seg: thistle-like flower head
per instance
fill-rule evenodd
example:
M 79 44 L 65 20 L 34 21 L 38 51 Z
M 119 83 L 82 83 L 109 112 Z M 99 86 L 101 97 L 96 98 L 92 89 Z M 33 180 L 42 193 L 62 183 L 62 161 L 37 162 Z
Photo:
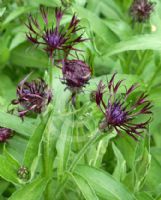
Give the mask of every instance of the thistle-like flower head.
M 133 20 L 140 23 L 144 22 L 149 19 L 151 14 L 154 9 L 154 3 L 148 0 L 134 0 L 130 8 L 130 13 L 133 18 Z
M 80 60 L 64 60 L 63 63 L 62 71 L 63 75 L 63 84 L 64 82 L 67 86 L 67 88 L 74 92 L 79 92 L 88 82 L 91 77 L 91 71 L 89 66 L 84 62 Z
M 52 25 L 49 25 L 48 14 L 48 9 L 43 8 L 45 7 L 40 7 L 41 14 L 44 22 L 44 27 L 42 28 L 39 23 L 37 19 L 30 15 L 28 19 L 28 23 L 25 25 L 28 27 L 29 31 L 27 35 L 28 40 L 37 45 L 41 45 L 43 46 L 45 51 L 47 52 L 51 59 L 56 55 L 57 51 L 61 51 L 64 53 L 64 57 L 68 57 L 67 56 L 71 50 L 77 50 L 74 46 L 79 43 L 84 41 L 87 39 L 83 39 L 82 36 L 84 34 L 78 34 L 77 36 L 77 32 L 81 29 L 79 25 L 80 20 L 76 17 L 75 13 L 67 26 L 61 26 L 60 23 L 64 14 L 64 13 L 61 8 L 56 8 L 55 11 L 56 24 L 53 20 Z
M 142 94 L 138 97 L 136 97 L 136 101 L 132 103 L 132 102 L 128 100 L 133 91 L 139 86 L 136 84 L 133 85 L 122 94 L 119 93 L 118 90 L 121 85 L 123 81 L 123 80 L 118 81 L 115 85 L 114 81 L 116 73 L 112 76 L 112 77 L 110 81 L 108 82 L 107 86 L 101 81 L 99 82 L 97 90 L 95 92 L 95 101 L 98 106 L 104 115 L 104 117 L 99 126 L 101 130 L 106 130 L 112 128 L 114 128 L 118 134 L 122 131 L 126 132 L 128 135 L 137 140 L 137 136 L 140 136 L 144 129 L 146 129 L 146 124 L 147 126 L 150 120 L 150 119 L 140 123 L 135 122 L 136 118 L 137 118 L 142 115 L 149 114 L 151 114 L 150 108 L 152 107 L 151 102 L 147 100 L 147 95 L 143 94 Z
M 69 89 L 72 93 L 73 100 L 74 102 L 75 95 L 83 90 L 83 86 L 84 88 L 90 79 L 91 77 L 91 70 L 89 66 L 83 61 L 79 60 L 63 60 L 62 75 L 63 73 L 62 83 L 66 84 L 67 87 L 65 88 Z
M 17 88 L 17 99 L 12 101 L 12 104 L 19 104 L 22 108 L 23 109 L 18 109 L 19 115 L 19 116 L 23 118 L 29 111 L 31 111 L 35 113 L 40 113 L 44 110 L 45 106 L 49 104 L 52 98 L 52 94 L 50 88 L 49 90 L 48 86 L 43 79 L 39 79 L 28 82 L 27 81 L 28 76 L 20 82 Z
M 13 133 L 11 129 L 6 128 L 2 127 L 0 127 L 0 142 L 6 142 L 11 136 L 12 138 Z

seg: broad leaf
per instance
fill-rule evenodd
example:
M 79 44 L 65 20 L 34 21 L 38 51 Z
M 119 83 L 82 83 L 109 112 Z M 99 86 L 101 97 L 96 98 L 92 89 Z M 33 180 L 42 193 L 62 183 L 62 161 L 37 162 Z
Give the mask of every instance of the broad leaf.
M 39 200 L 41 197 L 45 189 L 48 182 L 49 181 L 45 178 L 39 178 L 34 181 L 28 184 L 27 184 L 20 189 L 18 190 L 14 193 L 13 194 L 9 199 L 10 200 L 21 200 L 19 199 L 28 200 Z
M 78 186 L 81 191 L 83 195 L 86 200 L 99 200 L 99 199 L 96 194 L 94 190 L 84 178 L 80 176 L 75 174 L 73 177 L 74 180 Z
M 97 168 L 93 168 L 86 166 L 78 166 L 75 171 L 75 173 L 81 176 L 87 181 L 89 182 L 89 183 L 93 188 L 98 196 L 106 200 L 128 200 L 133 200 L 134 198 L 134 196 L 119 182 L 118 182 L 109 174 L 108 173 L 101 170 L 95 169 Z

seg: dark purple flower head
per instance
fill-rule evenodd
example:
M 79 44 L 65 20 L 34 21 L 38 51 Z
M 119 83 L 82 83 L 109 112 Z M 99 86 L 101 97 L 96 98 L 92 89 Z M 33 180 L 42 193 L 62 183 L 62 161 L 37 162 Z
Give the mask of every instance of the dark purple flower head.
M 66 84 L 67 88 L 71 91 L 74 98 L 76 94 L 82 91 L 83 87 L 87 84 L 91 77 L 91 70 L 89 66 L 83 61 L 79 60 L 63 60 L 63 64 L 62 71 L 63 74 L 62 83 Z
M 130 8 L 130 13 L 133 18 L 134 21 L 142 23 L 140 22 L 144 22 L 149 19 L 149 18 L 151 14 L 154 9 L 154 2 L 152 2 L 148 0 L 134 0 Z
M 11 129 L 6 128 L 2 127 L 0 127 L 0 142 L 6 142 L 11 136 L 12 138 L 13 133 Z
M 65 57 L 68 55 L 71 50 L 79 50 L 73 47 L 75 46 L 75 45 L 86 40 L 86 39 L 81 38 L 83 34 L 78 34 L 77 36 L 77 32 L 81 29 L 79 25 L 80 20 L 76 17 L 75 13 L 67 26 L 61 26 L 60 23 L 64 14 L 60 7 L 55 9 L 55 13 L 56 23 L 53 22 L 51 26 L 49 25 L 48 20 L 48 10 L 43 7 L 40 8 L 41 13 L 45 26 L 42 28 L 37 20 L 31 14 L 28 19 L 28 23 L 25 25 L 28 27 L 29 31 L 27 35 L 28 40 L 37 45 L 41 45 L 44 46 L 44 50 L 47 52 L 51 59 L 56 55 L 57 51 L 61 51 L 63 52 Z
M 91 77 L 91 71 L 89 66 L 84 62 L 80 60 L 64 60 L 63 63 L 62 71 L 63 75 L 63 83 L 64 83 L 68 86 L 66 87 L 72 91 L 74 91 L 79 92 L 88 82 Z
M 21 111 L 20 108 L 18 111 L 21 118 L 22 116 L 22 118 L 30 111 L 34 112 L 35 113 L 41 113 L 45 107 L 45 106 L 49 104 L 52 98 L 52 94 L 50 88 L 49 90 L 48 86 L 43 79 L 41 79 L 33 80 L 32 82 L 28 82 L 26 81 L 28 77 L 28 75 L 25 79 L 20 82 L 17 88 L 17 99 L 12 101 L 12 104 L 18 104 L 22 107 Z
M 128 99 L 130 95 L 138 86 L 137 84 L 133 85 L 128 89 L 127 88 L 124 94 L 120 94 L 119 95 L 118 90 L 121 85 L 123 80 L 118 81 L 115 85 L 114 80 L 115 78 L 116 72 L 112 77 L 107 86 L 106 85 L 105 86 L 101 80 L 98 85 L 97 91 L 95 91 L 95 101 L 98 106 L 104 115 L 104 119 L 101 122 L 99 126 L 101 130 L 106 130 L 112 128 L 113 128 L 118 132 L 116 133 L 120 133 L 120 131 L 124 131 L 129 135 L 135 139 L 141 134 L 146 127 L 146 126 L 149 122 L 150 118 L 146 122 L 136 123 L 133 121 L 141 115 L 147 114 L 151 114 L 150 108 L 152 107 L 150 101 L 147 100 L 147 95 L 143 94 L 139 95 L 141 96 L 135 99 L 137 100 L 133 103 Z M 108 95 L 108 98 L 106 99 L 105 95 Z

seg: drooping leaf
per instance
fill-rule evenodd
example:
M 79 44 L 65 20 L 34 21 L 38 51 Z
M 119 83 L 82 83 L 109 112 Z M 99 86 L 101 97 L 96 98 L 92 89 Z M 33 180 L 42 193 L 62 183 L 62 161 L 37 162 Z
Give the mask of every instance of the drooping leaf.
M 23 135 L 24 135 L 28 136 L 32 134 L 35 129 L 35 125 L 33 125 L 32 121 L 31 121 L 27 119 L 24 121 L 22 121 L 22 119 L 14 115 L 12 115 L 8 113 L 2 112 L 0 110 L 0 126 L 4 127 L 9 128 Z

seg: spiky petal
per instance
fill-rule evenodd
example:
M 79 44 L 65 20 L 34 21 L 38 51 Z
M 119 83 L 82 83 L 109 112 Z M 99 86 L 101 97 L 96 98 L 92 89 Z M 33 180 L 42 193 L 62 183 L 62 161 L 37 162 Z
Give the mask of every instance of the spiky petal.
M 43 79 L 39 79 L 28 82 L 27 81 L 28 76 L 22 80 L 19 84 L 17 88 L 17 99 L 13 100 L 12 103 L 13 104 L 19 104 L 22 109 L 20 108 L 18 108 L 19 116 L 23 118 L 29 111 L 31 111 L 35 113 L 40 113 L 44 110 L 45 106 L 49 104 L 52 98 L 52 94 L 50 88 L 49 90 L 48 86 Z
M 148 124 L 150 120 L 150 118 L 147 120 L 143 122 L 139 123 L 135 122 L 135 119 L 142 115 L 152 114 L 151 110 L 151 106 L 152 108 L 151 102 L 147 100 L 147 95 L 143 94 L 142 94 L 138 97 L 136 97 L 136 101 L 132 103 L 132 102 L 128 100 L 129 97 L 138 86 L 138 84 L 134 84 L 129 88 L 125 90 L 124 95 L 118 93 L 119 88 L 124 80 L 120 80 L 115 84 L 114 82 L 116 74 L 117 73 L 115 73 L 110 80 L 107 85 L 103 84 L 103 81 L 100 81 L 98 85 L 97 89 L 95 92 L 95 101 L 98 106 L 103 114 L 105 116 L 104 117 L 99 126 L 101 130 L 105 130 L 113 128 L 117 131 L 118 134 L 122 131 L 126 132 L 127 134 L 136 140 L 137 140 L 137 136 L 141 136 L 141 134 Z
M 26 35 L 29 41 L 37 45 L 37 46 L 42 45 L 47 53 L 52 60 L 53 56 L 55 61 L 59 51 L 63 53 L 63 57 L 67 57 L 71 50 L 75 50 L 75 51 L 79 50 L 74 47 L 77 44 L 87 40 L 82 38 L 83 34 L 79 34 L 78 32 L 81 28 L 80 29 L 79 24 L 80 20 L 76 17 L 75 13 L 73 16 L 70 22 L 65 26 L 61 26 L 61 21 L 63 17 L 64 13 L 61 8 L 56 8 L 55 11 L 56 24 L 53 20 L 53 22 L 50 27 L 48 21 L 48 9 L 45 9 L 47 8 L 41 6 L 40 9 L 41 14 L 44 22 L 44 27 L 42 28 L 39 23 L 37 19 L 30 15 L 28 19 L 28 23 L 26 25 L 29 30 L 27 34 Z
M 73 101 L 77 93 L 81 92 L 88 82 L 90 80 L 91 76 L 91 70 L 89 66 L 83 61 L 79 60 L 63 60 L 62 75 L 63 73 L 62 83 L 66 84 L 67 87 L 66 88 L 70 90 L 72 93 L 72 95 Z
M 130 13 L 133 18 L 134 21 L 137 22 L 141 23 L 144 22 L 150 18 L 150 16 L 154 9 L 154 5 L 155 3 L 148 0 L 134 0 L 130 8 Z
M 91 77 L 91 71 L 88 65 L 84 62 L 80 60 L 64 60 L 63 63 L 62 71 L 63 75 L 63 80 L 64 82 L 71 91 L 80 91 L 88 82 Z

